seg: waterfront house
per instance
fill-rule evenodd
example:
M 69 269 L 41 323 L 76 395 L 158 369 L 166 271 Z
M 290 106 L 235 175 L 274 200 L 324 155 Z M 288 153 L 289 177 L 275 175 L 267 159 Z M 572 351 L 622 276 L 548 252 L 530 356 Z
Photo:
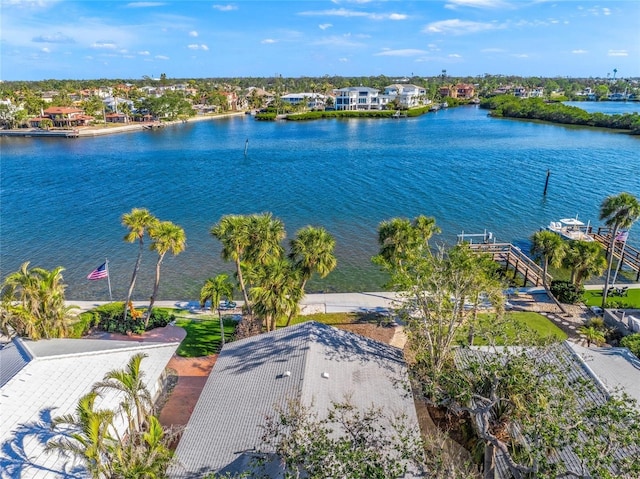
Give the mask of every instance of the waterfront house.
M 44 120 L 51 120 L 54 127 L 63 128 L 74 128 L 80 126 L 87 126 L 94 118 L 91 116 L 85 115 L 83 110 L 75 107 L 49 107 L 38 117 L 32 118 L 28 120 L 29 125 L 35 128 L 40 127 Z
M 385 105 L 391 101 L 398 100 L 399 106 L 406 108 L 410 108 L 430 103 L 426 98 L 426 89 L 412 84 L 392 84 L 384 88 L 384 94 L 380 96 L 380 101 L 382 105 Z
M 174 463 L 167 474 L 172 478 L 200 478 L 210 473 L 235 474 L 254 470 L 257 452 L 265 452 L 261 439 L 266 417 L 274 414 L 274 407 L 285 406 L 289 400 L 299 401 L 321 417 L 326 415 L 333 402 L 343 402 L 347 400 L 361 411 L 374 407 L 382 408 L 387 418 L 404 413 L 408 424 L 417 430 L 418 421 L 402 350 L 356 334 L 315 322 L 307 322 L 226 344 L 216 362 L 176 450 Z M 267 477 L 282 477 L 282 467 L 277 461 L 268 463 Z
M 103 379 L 106 373 L 114 369 L 123 369 L 134 354 L 143 353 L 147 356 L 141 363 L 145 383 L 153 398 L 157 398 L 163 387 L 165 379 L 165 368 L 179 344 L 179 340 L 165 343 L 139 342 L 90 339 L 54 339 L 33 341 L 16 338 L 0 345 L 0 478 L 40 479 L 87 478 L 91 476 L 83 465 L 72 458 L 44 451 L 46 444 L 58 434 L 51 429 L 51 420 L 62 415 L 73 414 L 80 398 L 91 391 L 93 384 Z M 104 394 L 96 403 L 96 408 L 116 410 L 122 398 L 116 394 Z M 126 428 L 124 419 L 120 418 L 115 424 L 122 434 Z
M 444 97 L 456 98 L 464 100 L 472 99 L 475 95 L 475 86 L 468 84 L 459 84 L 453 85 L 446 86 L 439 88 L 439 94 Z
M 336 95 L 335 104 L 335 110 L 378 110 L 382 108 L 380 103 L 379 90 L 372 88 L 360 86 L 362 87 L 348 87 L 335 90 Z
M 318 93 L 313 93 L 304 92 L 300 93 L 290 93 L 282 96 L 281 99 L 284 103 L 291 105 L 298 105 L 303 102 L 308 108 L 315 109 L 324 109 L 325 104 L 326 96 Z

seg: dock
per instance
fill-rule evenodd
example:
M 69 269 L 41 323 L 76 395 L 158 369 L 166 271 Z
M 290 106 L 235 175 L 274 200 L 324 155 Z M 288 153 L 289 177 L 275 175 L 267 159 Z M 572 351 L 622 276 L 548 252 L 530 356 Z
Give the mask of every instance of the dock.
M 640 280 L 640 250 L 620 241 L 616 241 L 614 244 L 613 254 L 616 259 L 628 267 L 636 273 L 635 280 L 636 282 Z M 610 228 L 604 227 L 599 227 L 596 233 L 592 232 L 589 234 L 599 243 L 608 251 L 611 241 L 612 232 Z
M 52 129 L 50 130 L 35 128 L 30 128 L 28 129 L 0 130 L 0 136 L 15 137 L 46 137 L 69 138 L 78 138 L 80 135 L 78 129 L 70 130 L 56 130 Z
M 502 265 L 506 273 L 513 269 L 514 277 L 520 275 L 523 279 L 523 285 L 543 286 L 543 269 L 517 247 L 510 243 L 469 243 L 471 250 L 481 253 L 492 254 L 492 259 Z M 546 278 L 549 285 L 552 277 L 547 273 Z

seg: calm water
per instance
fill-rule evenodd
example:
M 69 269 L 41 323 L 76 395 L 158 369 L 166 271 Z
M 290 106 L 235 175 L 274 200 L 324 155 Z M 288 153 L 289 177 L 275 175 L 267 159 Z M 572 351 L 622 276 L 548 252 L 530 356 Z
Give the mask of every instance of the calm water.
M 597 112 L 608 114 L 617 114 L 640 113 L 640 102 L 636 101 L 620 102 L 611 102 L 607 101 L 603 102 L 583 101 L 581 102 L 565 102 L 566 105 L 578 107 L 590 113 Z
M 434 215 L 443 230 L 441 241 L 453 242 L 457 233 L 491 231 L 501 240 L 511 241 L 528 249 L 527 238 L 540 227 L 560 218 L 576 216 L 596 223 L 600 203 L 605 196 L 626 190 L 640 196 L 640 138 L 602 131 L 488 118 L 485 110 L 463 107 L 403 120 L 328 120 L 309 122 L 257 122 L 247 116 L 173 126 L 160 130 L 74 140 L 2 138 L 0 252 L 2 276 L 17 269 L 24 260 L 46 268 L 64 265 L 69 299 L 107 299 L 107 281 L 86 281 L 85 276 L 108 256 L 114 297 L 124 297 L 138 247 L 124 242 L 120 216 L 134 207 L 146 207 L 158 217 L 181 225 L 186 230 L 188 247 L 181 255 L 164 259 L 160 296 L 167 299 L 196 298 L 204 279 L 234 267 L 219 260 L 220 246 L 208 231 L 224 214 L 269 211 L 284 220 L 289 237 L 305 224 L 322 225 L 336 237 L 339 266 L 326 280 L 309 283 L 309 291 L 351 291 L 380 289 L 384 279 L 369 259 L 377 252 L 376 229 L 379 222 L 395 216 Z M 137 299 L 146 299 L 150 293 L 156 253 L 146 251 L 137 287 Z M 636 224 L 629 241 L 640 245 L 640 226 Z M 542 196 L 547 169 L 552 170 L 547 198 Z M 245 140 L 250 142 L 245 158 Z

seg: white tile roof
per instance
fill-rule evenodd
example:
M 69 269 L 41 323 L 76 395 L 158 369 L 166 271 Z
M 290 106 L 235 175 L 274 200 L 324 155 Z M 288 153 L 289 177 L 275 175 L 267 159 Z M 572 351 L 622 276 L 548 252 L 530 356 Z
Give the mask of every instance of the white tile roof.
M 409 422 L 417 427 L 417 417 L 410 389 L 406 367 L 401 350 L 361 336 L 314 322 L 308 322 L 225 345 L 217 360 L 176 451 L 176 464 L 169 470 L 169 477 L 180 478 L 201 477 L 212 471 L 235 472 L 243 471 L 252 450 L 260 446 L 261 425 L 277 404 L 284 406 L 289 399 L 299 399 L 321 414 L 327 411 L 332 401 L 343 402 L 349 394 L 351 403 L 363 410 L 372 406 L 382 407 L 389 416 L 399 413 L 406 414 Z
M 21 345 L 32 356 L 0 389 L 0 477 L 16 479 L 39 478 L 88 477 L 84 468 L 68 459 L 55 454 L 44 453 L 44 445 L 52 436 L 50 425 L 51 418 L 74 412 L 79 398 L 90 391 L 93 384 L 101 380 L 108 371 L 123 368 L 134 354 L 142 352 L 148 355 L 141 364 L 147 386 L 152 394 L 157 392 L 159 379 L 179 343 L 142 343 L 122 341 L 66 339 L 32 342 L 16 340 L 18 349 Z M 117 408 L 118 400 L 113 396 L 106 397 L 95 405 L 100 408 Z

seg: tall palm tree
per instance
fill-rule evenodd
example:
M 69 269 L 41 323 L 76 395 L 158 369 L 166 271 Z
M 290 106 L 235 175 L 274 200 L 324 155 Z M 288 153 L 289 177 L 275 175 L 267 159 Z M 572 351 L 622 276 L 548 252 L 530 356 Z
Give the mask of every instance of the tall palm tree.
M 597 242 L 577 241 L 573 241 L 569 244 L 563 264 L 571 270 L 571 281 L 574 285 L 578 286 L 582 285 L 584 281 L 595 275 L 600 275 L 605 269 L 607 264 L 603 249 Z
M 221 314 L 220 307 L 220 302 L 224 296 L 225 297 L 231 300 L 233 293 L 233 286 L 229 281 L 229 276 L 223 273 L 211 278 L 207 279 L 200 292 L 200 303 L 204 306 L 208 299 L 211 303 L 211 311 L 217 310 L 219 318 L 221 335 L 221 346 L 224 346 L 225 342 L 224 325 Z
M 98 393 L 109 391 L 120 394 L 121 398 L 120 409 L 125 415 L 128 421 L 128 431 L 142 431 L 145 420 L 153 411 L 153 401 L 144 381 L 144 372 L 140 369 L 141 361 L 148 356 L 143 353 L 137 353 L 131 357 L 124 369 L 117 369 L 107 372 L 102 380 L 94 385 L 93 390 Z
M 156 265 L 154 287 L 145 319 L 145 328 L 147 328 L 158 292 L 160 281 L 160 271 L 163 260 L 167 252 L 171 251 L 174 256 L 180 254 L 186 247 L 186 235 L 184 230 L 180 226 L 176 225 L 169 221 L 157 222 L 149 228 L 149 235 L 152 241 L 150 248 L 158 253 L 158 259 Z
M 251 296 L 254 303 L 254 309 L 257 315 L 264 320 L 267 331 L 275 330 L 278 320 L 287 318 L 297 314 L 302 293 L 297 271 L 287 259 L 271 257 L 265 264 L 255 267 L 251 273 L 256 285 L 251 291 Z
M 240 215 L 228 215 L 222 217 L 219 222 L 210 229 L 210 233 L 222 243 L 222 258 L 226 261 L 234 261 L 236 265 L 236 270 L 238 282 L 244 298 L 245 306 L 249 315 L 251 315 L 251 308 L 242 270 L 242 263 L 245 257 L 246 250 L 250 243 L 249 238 L 248 217 Z
M 122 217 L 122 224 L 130 230 L 125 236 L 124 240 L 131 243 L 138 241 L 139 247 L 138 254 L 124 306 L 124 318 L 125 322 L 129 311 L 129 306 L 133 292 L 142 257 L 144 245 L 144 236 L 150 227 L 158 221 L 156 217 L 151 214 L 147 209 L 141 208 L 133 208 L 130 213 L 125 213 Z
M 626 192 L 619 193 L 621 194 L 609 196 L 603 200 L 600 209 L 600 220 L 605 220 L 605 225 L 612 229 L 611 238 L 607 253 L 607 273 L 603 293 L 602 308 L 605 307 L 607 298 L 614 255 L 614 245 L 617 236 L 621 229 L 630 229 L 633 224 L 640 218 L 640 203 L 634 195 Z
M 254 214 L 249 217 L 248 230 L 249 243 L 246 253 L 246 260 L 251 265 L 256 265 L 265 264 L 270 258 L 274 257 L 278 258 L 282 256 L 283 250 L 281 242 L 286 236 L 284 224 L 280 219 L 273 217 L 271 213 L 263 213 L 261 214 Z
M 421 215 L 411 221 L 405 218 L 394 218 L 388 221 L 381 222 L 378 228 L 378 242 L 380 246 L 380 252 L 373 260 L 387 267 L 398 267 L 402 272 L 405 262 L 410 258 L 428 252 L 430 238 L 435 234 L 440 233 L 440 228 L 436 226 L 434 218 Z
M 550 231 L 542 230 L 533 234 L 531 238 L 532 241 L 531 252 L 534 258 L 542 261 L 543 271 L 543 285 L 548 292 L 549 286 L 547 283 L 547 274 L 549 265 L 556 267 L 560 266 L 566 253 L 566 244 L 559 235 Z
M 307 282 L 315 271 L 322 278 L 326 277 L 337 266 L 337 260 L 334 254 L 335 240 L 332 235 L 323 228 L 316 228 L 312 226 L 307 226 L 298 231 L 295 238 L 291 240 L 289 257 L 294 262 L 294 266 L 301 272 L 301 289 L 304 291 Z

